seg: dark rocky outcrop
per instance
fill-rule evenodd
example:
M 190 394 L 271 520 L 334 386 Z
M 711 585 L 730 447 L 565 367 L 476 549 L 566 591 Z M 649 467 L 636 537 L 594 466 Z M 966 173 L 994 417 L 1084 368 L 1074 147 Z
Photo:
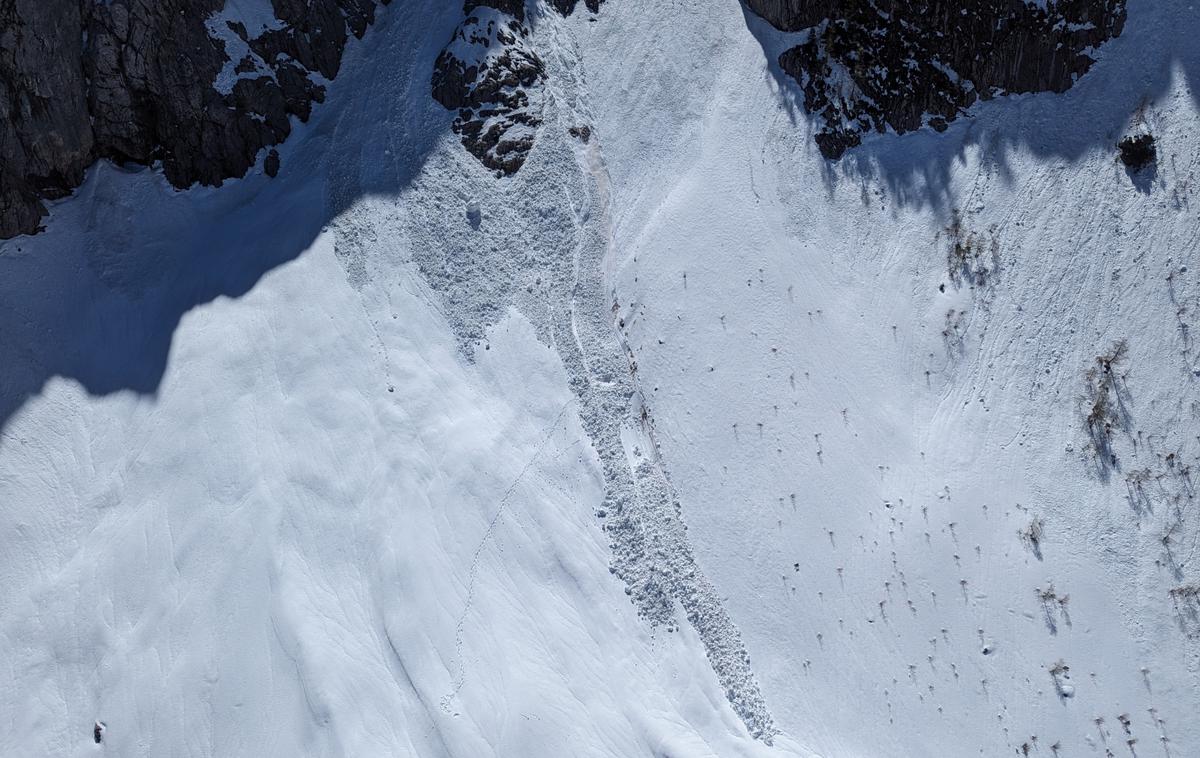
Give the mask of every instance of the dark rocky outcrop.
M 573 13 L 578 4 L 578 0 L 549 0 L 549 4 L 562 15 L 567 16 Z M 598 13 L 601 4 L 605 0 L 584 0 L 585 7 L 592 13 Z
M 447 109 L 457 111 L 452 127 L 466 149 L 499 177 L 515 174 L 524 164 L 535 142 L 541 126 L 545 65 L 530 44 L 531 29 L 526 25 L 525 0 L 467 0 L 464 7 L 465 18 L 436 60 L 431 82 L 432 97 Z M 578 0 L 549 0 L 550 6 L 564 16 L 573 13 Z M 586 8 L 595 13 L 603 0 L 585 0 Z
M 531 31 L 524 23 L 524 4 L 515 0 L 482 0 L 465 4 L 466 17 L 436 60 L 431 83 L 433 97 L 446 109 L 459 111 L 452 125 L 466 149 L 486 166 L 501 175 L 511 175 L 520 169 L 533 145 L 542 120 L 542 99 L 545 74 L 544 64 L 527 42 Z
M 940 131 L 975 101 L 1009 94 L 1067 90 L 1095 62 L 1089 52 L 1121 32 L 1126 18 L 1125 0 L 1052 0 L 1043 4 L 1014 0 L 981 0 L 966 5 L 949 0 L 746 0 L 749 7 L 781 31 L 807 31 L 804 41 L 781 54 L 779 64 L 803 88 L 805 108 L 824 122 L 814 137 L 824 157 L 834 159 L 861 142 L 864 133 L 892 130 L 901 134 L 926 126 Z
M 480 8 L 489 8 L 514 17 L 518 22 L 525 22 L 525 8 L 526 0 L 466 0 L 464 4 L 464 13 L 469 16 Z
M 1134 171 L 1138 171 L 1156 162 L 1157 154 L 1155 139 L 1151 134 L 1139 134 L 1129 136 L 1121 140 L 1117 146 L 1122 163 L 1128 168 Z
M 838 7 L 844 4 L 833 0 L 746 0 L 747 5 L 757 14 L 781 31 L 795 32 L 815 26 L 824 20 L 834 15 Z
M 258 0 L 267 19 L 254 29 L 224 10 L 226 0 L 0 0 L 0 153 L 0 237 L 36 232 L 45 213 L 44 200 L 63 197 L 81 182 L 86 168 L 100 157 L 119 162 L 159 163 L 171 184 L 181 188 L 197 183 L 216 185 L 228 178 L 243 176 L 263 148 L 280 142 L 290 134 L 290 116 L 307 119 L 313 103 L 322 101 L 325 89 L 309 75 L 335 78 L 349 36 L 362 37 L 384 0 Z
M 264 160 L 264 173 L 273 178 L 277 175 L 280 168 L 280 157 L 277 150 L 271 149 Z

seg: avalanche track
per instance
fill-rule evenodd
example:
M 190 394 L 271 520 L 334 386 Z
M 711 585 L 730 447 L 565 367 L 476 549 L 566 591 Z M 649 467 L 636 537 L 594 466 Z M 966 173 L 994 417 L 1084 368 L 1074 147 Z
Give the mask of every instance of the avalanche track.
M 277 178 L 260 166 L 222 188 L 176 191 L 154 170 L 98 163 L 73 197 L 53 202 L 45 234 L 0 242 L 0 653 L 0 754 L 20 756 L 595 756 L 905 758 L 920 756 L 1200 755 L 1200 627 L 1196 324 L 1199 20 L 1183 0 L 1130 2 L 1127 24 L 1069 90 L 977 103 L 940 133 L 871 134 L 834 164 L 820 156 L 798 87 L 776 62 L 797 40 L 725 0 L 653 4 L 613 1 L 566 17 L 530 2 L 520 47 L 541 62 L 519 131 L 520 170 L 500 177 L 471 154 L 429 86 L 436 59 L 464 21 L 459 3 L 390 3 L 361 42 L 350 46 L 326 102 L 280 146 Z M 1115 145 L 1133 133 L 1153 132 L 1159 157 L 1152 171 L 1126 170 Z

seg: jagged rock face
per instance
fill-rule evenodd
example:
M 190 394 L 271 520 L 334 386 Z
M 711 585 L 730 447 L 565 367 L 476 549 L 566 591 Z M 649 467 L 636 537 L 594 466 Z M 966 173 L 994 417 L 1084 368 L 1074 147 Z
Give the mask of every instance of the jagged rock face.
M 86 99 L 80 62 L 82 25 L 79 0 L 17 0 L 0 3 L 0 114 L 6 120 L 0 132 L 0 237 L 35 230 L 44 211 L 39 198 L 59 198 L 80 182 L 93 150 L 92 131 L 86 115 Z
M 1138 171 L 1154 163 L 1157 157 L 1157 151 L 1154 137 L 1149 134 L 1139 134 L 1124 138 L 1117 145 L 1120 159 L 1125 166 L 1131 170 Z
M 841 3 L 833 0 L 746 0 L 747 6 L 778 29 L 791 32 L 798 31 L 814 26 L 834 14 Z
M 0 136 L 0 238 L 35 232 L 45 212 L 43 200 L 65 196 L 82 181 L 84 170 L 98 158 L 145 163 L 159 162 L 172 185 L 220 184 L 224 179 L 243 176 L 263 148 L 281 142 L 290 132 L 289 115 L 307 119 L 313 103 L 322 101 L 325 90 L 309 74 L 335 78 L 349 34 L 360 38 L 385 0 L 254 0 L 226 10 L 224 0 L 110 0 L 11 0 L 0 3 L 0 109 L 5 124 Z
M 1008 94 L 1066 90 L 1095 62 L 1088 52 L 1121 33 L 1126 16 L 1125 0 L 1048 0 L 1042 4 L 1017 0 L 980 0 L 967 6 L 950 0 L 747 0 L 749 7 L 781 31 L 807 31 L 807 39 L 783 53 L 778 63 L 803 87 L 805 108 L 825 122 L 814 137 L 824 157 L 834 159 L 860 143 L 864 134 L 892 130 L 901 134 L 926 126 L 941 130 L 975 101 Z
M 467 3 L 466 17 L 436 61 L 431 85 L 433 97 L 447 109 L 459 111 L 452 126 L 466 149 L 486 166 L 501 175 L 513 174 L 520 169 L 533 145 L 541 122 L 542 100 L 545 69 L 542 61 L 528 44 L 529 30 L 524 24 L 523 3 L 506 0 L 489 0 L 489 4 Z
M 572 14 L 578 4 L 578 0 L 549 0 L 551 6 L 561 14 L 565 16 Z M 584 0 L 585 6 L 591 13 L 598 13 L 600 5 L 604 0 Z
M 532 149 L 541 126 L 545 67 L 530 43 L 530 28 L 525 24 L 525 0 L 468 0 L 463 8 L 466 17 L 436 60 L 431 85 L 433 98 L 449 110 L 459 111 L 451 126 L 468 151 L 499 176 L 509 176 L 520 170 Z M 551 6 L 563 16 L 574 12 L 578 0 L 549 0 Z M 596 13 L 602 0 L 584 0 L 588 9 Z

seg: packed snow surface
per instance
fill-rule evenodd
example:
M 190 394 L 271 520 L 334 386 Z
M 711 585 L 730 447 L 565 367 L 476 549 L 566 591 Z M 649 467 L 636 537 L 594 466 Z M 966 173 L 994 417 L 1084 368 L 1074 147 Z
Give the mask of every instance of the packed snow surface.
M 393 3 L 348 55 L 328 100 L 281 150 L 281 173 L 178 193 L 156 173 L 99 164 L 76 195 L 55 205 L 45 234 L 0 244 L 0 515 L 0 754 L 18 756 L 856 756 L 1200 756 L 1200 525 L 1194 499 L 1200 452 L 1200 356 L 1191 336 L 1200 304 L 1196 79 L 1200 22 L 1182 2 L 1132 3 L 1126 30 L 1070 92 L 985 102 L 944 132 L 875 137 L 834 165 L 820 159 L 794 88 L 773 62 L 788 40 L 732 2 L 611 3 L 597 17 L 537 14 L 530 43 L 547 64 L 543 124 L 524 168 L 498 179 L 465 152 L 427 88 L 433 60 L 462 18 L 456 3 Z M 1116 160 L 1115 142 L 1133 131 L 1155 134 L 1157 165 L 1131 173 Z

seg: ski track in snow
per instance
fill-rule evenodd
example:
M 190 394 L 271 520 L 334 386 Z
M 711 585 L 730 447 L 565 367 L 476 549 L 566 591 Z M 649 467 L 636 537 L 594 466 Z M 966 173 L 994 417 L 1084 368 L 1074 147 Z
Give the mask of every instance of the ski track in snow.
M 463 609 L 455 624 L 455 648 L 457 659 L 457 671 L 453 680 L 453 690 L 443 697 L 441 704 L 442 711 L 451 713 L 454 699 L 464 686 L 466 677 L 466 667 L 463 655 L 463 633 L 466 620 L 474 600 L 476 581 L 482 552 L 492 537 L 496 526 L 503 517 L 506 506 L 526 474 L 538 461 L 547 446 L 559 430 L 559 426 L 568 409 L 575 400 L 567 400 L 548 426 L 548 431 L 535 451 L 500 498 L 495 514 L 489 522 L 484 535 L 472 555 L 467 584 L 467 595 Z

